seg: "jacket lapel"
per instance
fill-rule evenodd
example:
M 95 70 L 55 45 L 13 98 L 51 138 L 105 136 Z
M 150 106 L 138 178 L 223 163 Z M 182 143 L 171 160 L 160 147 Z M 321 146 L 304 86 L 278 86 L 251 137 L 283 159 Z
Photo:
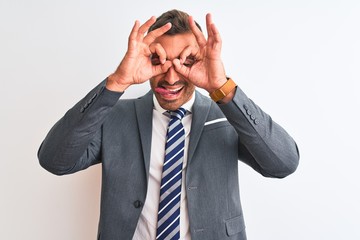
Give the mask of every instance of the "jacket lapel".
M 135 102 L 135 105 L 137 121 L 142 148 L 146 175 L 146 179 L 148 179 L 150 161 L 152 130 L 153 101 L 152 97 L 153 97 L 152 91 L 149 91 L 148 93 Z M 197 146 L 207 118 L 208 116 L 211 104 L 211 101 L 198 92 L 196 91 L 195 101 L 193 106 L 192 113 L 193 114 L 192 119 L 190 138 L 188 153 L 188 163 L 190 163 Z
M 153 105 L 153 101 L 152 97 L 153 95 L 150 90 L 148 93 L 136 101 L 135 102 L 136 115 L 141 142 L 143 153 L 144 163 L 145 165 L 146 179 L 148 179 L 150 160 L 151 147 L 152 131 L 152 125 Z
M 193 106 L 192 115 L 193 113 L 192 119 L 191 130 L 189 143 L 188 156 L 188 163 L 190 163 L 200 138 L 202 132 L 204 127 L 205 122 L 208 116 L 211 104 L 211 101 L 198 92 L 196 91 L 195 101 Z

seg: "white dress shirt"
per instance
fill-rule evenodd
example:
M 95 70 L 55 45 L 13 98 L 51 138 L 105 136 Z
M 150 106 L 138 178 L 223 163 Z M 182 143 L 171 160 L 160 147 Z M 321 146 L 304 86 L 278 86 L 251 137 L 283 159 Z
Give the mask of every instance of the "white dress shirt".
M 164 160 L 167 129 L 170 118 L 164 114 L 167 111 L 160 106 L 155 96 L 153 98 L 154 106 L 152 124 L 152 133 L 150 163 L 148 186 L 147 195 L 134 235 L 132 240 L 156 240 L 156 235 L 159 200 L 161 177 L 162 179 L 162 169 Z M 185 144 L 183 165 L 182 178 L 182 184 L 180 208 L 180 239 L 185 240 L 191 240 L 188 214 L 186 190 L 185 189 L 185 175 L 187 164 L 188 151 L 190 132 L 192 117 L 191 113 L 193 104 L 195 100 L 195 94 L 193 94 L 190 100 L 182 106 L 187 112 L 182 121 L 185 131 Z

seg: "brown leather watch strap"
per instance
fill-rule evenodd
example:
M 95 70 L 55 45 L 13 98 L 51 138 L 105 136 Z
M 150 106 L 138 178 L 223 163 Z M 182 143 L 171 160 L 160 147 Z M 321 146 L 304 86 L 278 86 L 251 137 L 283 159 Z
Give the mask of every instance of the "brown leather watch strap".
M 221 87 L 210 94 L 210 96 L 214 102 L 217 102 L 221 100 L 231 92 L 237 85 L 231 78 L 228 78 L 227 82 Z

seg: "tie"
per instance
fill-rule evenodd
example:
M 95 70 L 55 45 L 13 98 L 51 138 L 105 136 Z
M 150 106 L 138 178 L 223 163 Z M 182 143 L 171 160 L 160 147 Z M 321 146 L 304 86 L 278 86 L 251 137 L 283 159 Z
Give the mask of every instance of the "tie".
M 167 132 L 167 140 L 165 146 L 165 160 L 164 160 L 162 177 L 160 189 L 160 196 L 158 214 L 158 221 L 156 237 L 157 240 L 180 239 L 180 206 L 181 192 L 182 170 L 184 153 L 185 137 L 185 132 L 181 120 L 187 111 L 181 107 L 178 110 L 170 112 L 171 118 Z

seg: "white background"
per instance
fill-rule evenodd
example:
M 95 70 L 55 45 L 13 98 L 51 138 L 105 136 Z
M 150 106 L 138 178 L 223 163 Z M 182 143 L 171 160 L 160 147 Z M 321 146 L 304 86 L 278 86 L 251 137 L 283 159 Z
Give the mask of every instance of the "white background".
M 264 178 L 242 163 L 239 164 L 242 201 L 249 240 L 317 240 L 360 239 L 359 153 L 360 91 L 360 2 L 356 0 L 299 0 L 175 1 L 66 0 L 0 0 L 0 50 L 1 108 L 0 141 L 1 153 L 0 192 L 0 239 L 15 240 L 84 240 L 95 239 L 97 230 L 101 173 L 99 165 L 69 176 L 57 177 L 40 168 L 36 155 L 38 147 L 53 124 L 73 105 L 116 68 L 126 50 L 128 34 L 135 20 L 145 21 L 152 15 L 157 16 L 163 12 L 175 8 L 189 12 L 205 28 L 205 13 L 211 12 L 223 38 L 223 58 L 227 72 L 249 96 L 289 132 L 297 142 L 300 150 L 301 162 L 297 172 L 287 178 L 280 180 Z M 137 97 L 148 91 L 149 87 L 146 83 L 139 86 L 133 86 L 126 93 L 125 97 Z

